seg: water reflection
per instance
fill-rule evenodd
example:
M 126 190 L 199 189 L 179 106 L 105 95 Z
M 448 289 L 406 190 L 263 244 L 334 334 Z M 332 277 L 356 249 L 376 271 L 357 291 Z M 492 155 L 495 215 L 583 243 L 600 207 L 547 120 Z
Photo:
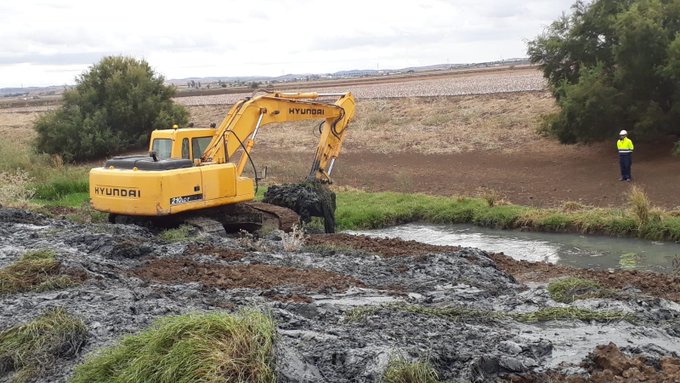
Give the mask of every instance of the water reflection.
M 491 252 L 500 252 L 519 260 L 542 261 L 581 267 L 604 268 L 616 268 L 646 270 L 661 272 L 671 272 L 680 255 L 680 244 L 620 238 L 571 234 L 554 234 L 497 230 L 481 228 L 469 225 L 426 225 L 411 224 L 379 230 L 347 232 L 353 234 L 362 234 L 380 237 L 399 238 L 437 245 L 449 245 L 479 248 Z

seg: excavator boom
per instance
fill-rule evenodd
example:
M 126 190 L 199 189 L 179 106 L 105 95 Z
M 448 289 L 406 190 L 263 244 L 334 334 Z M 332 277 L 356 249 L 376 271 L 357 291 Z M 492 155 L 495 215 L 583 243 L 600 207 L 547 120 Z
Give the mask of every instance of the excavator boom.
M 201 159 L 205 163 L 227 163 L 239 151 L 243 151 L 237 167 L 237 175 L 241 175 L 259 130 L 262 126 L 273 123 L 310 120 L 321 120 L 319 141 L 308 179 L 327 183 L 331 182 L 330 174 L 335 160 L 340 152 L 346 128 L 354 115 L 355 101 L 351 93 L 328 94 L 310 93 L 273 93 L 244 100 L 234 105 L 217 129 L 215 136 L 206 149 Z M 334 104 L 312 101 L 320 98 L 331 96 L 340 97 Z

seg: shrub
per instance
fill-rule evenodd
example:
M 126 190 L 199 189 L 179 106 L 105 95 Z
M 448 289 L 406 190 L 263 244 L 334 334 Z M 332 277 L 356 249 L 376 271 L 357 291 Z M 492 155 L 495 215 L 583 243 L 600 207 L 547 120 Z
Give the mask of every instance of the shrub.
M 74 89 L 66 91 L 63 96 L 63 105 L 57 110 L 40 117 L 34 126 L 37 133 L 36 147 L 38 151 L 61 156 L 65 162 L 93 159 L 130 149 L 145 147 L 150 132 L 155 128 L 167 127 L 174 123 L 184 124 L 187 120 L 188 112 L 184 107 L 173 104 L 172 98 L 176 88 L 164 85 L 164 78 L 154 72 L 146 61 L 123 56 L 110 56 L 104 58 L 77 79 L 77 85 Z

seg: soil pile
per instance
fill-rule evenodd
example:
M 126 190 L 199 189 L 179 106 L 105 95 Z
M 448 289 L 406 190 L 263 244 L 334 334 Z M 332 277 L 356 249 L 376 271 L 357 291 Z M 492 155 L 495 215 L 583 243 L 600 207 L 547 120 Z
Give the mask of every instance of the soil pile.
M 625 358 L 647 358 L 621 372 L 653 365 L 658 375 L 673 380 L 680 350 L 680 308 L 674 303 L 647 295 L 578 301 L 568 305 L 552 301 L 543 284 L 519 282 L 484 251 L 469 248 L 439 247 L 395 240 L 379 240 L 341 235 L 320 235 L 309 238 L 305 247 L 285 252 L 281 238 L 272 237 L 254 242 L 241 239 L 194 236 L 182 242 L 165 242 L 144 228 L 125 225 L 80 225 L 19 210 L 0 209 L 0 268 L 12 264 L 29 250 L 52 250 L 63 267 L 86 276 L 79 285 L 48 291 L 0 295 L 0 331 L 31 320 L 48 311 L 62 307 L 83 320 L 90 335 L 82 352 L 46 369 L 38 382 L 65 382 L 87 353 L 112 345 L 124 335 L 141 331 L 159 317 L 193 312 L 234 311 L 244 307 L 260 309 L 271 314 L 278 328 L 274 359 L 278 382 L 379 382 L 390 359 L 425 360 L 433 366 L 441 380 L 491 382 L 501 379 L 520 381 L 547 374 L 588 380 L 596 378 L 599 371 L 615 370 L 590 355 L 597 346 L 615 342 Z M 620 312 L 625 320 L 599 321 L 594 314 Z M 545 318 L 546 309 L 559 313 L 575 312 L 586 317 L 559 315 Z M 1 371 L 0 382 L 13 379 L 15 371 Z

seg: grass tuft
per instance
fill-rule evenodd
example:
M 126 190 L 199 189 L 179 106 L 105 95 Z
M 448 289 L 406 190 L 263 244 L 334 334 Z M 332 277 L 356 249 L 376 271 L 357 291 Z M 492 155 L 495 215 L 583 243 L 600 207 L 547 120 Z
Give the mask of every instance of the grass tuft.
M 12 382 L 17 383 L 31 381 L 38 377 L 49 366 L 53 366 L 56 359 L 73 357 L 79 353 L 87 338 L 87 328 L 82 320 L 70 314 L 62 308 L 54 308 L 47 311 L 29 323 L 21 324 L 0 332 L 0 376 L 4 376 L 13 370 L 14 374 Z
M 602 312 L 579 308 L 569 307 L 551 307 L 539 310 L 535 312 L 515 315 L 514 318 L 521 322 L 526 322 L 530 323 L 551 321 L 558 320 L 572 320 L 604 322 L 619 321 L 623 320 L 631 322 L 635 320 L 635 316 L 618 311 L 612 311 Z
M 637 219 L 641 227 L 647 225 L 650 220 L 651 203 L 648 197 L 642 188 L 638 187 L 637 185 L 633 185 L 628 194 L 629 203 L 634 215 Z
M 547 289 L 552 299 L 558 302 L 565 303 L 571 303 L 575 300 L 596 297 L 601 297 L 605 292 L 599 284 L 593 281 L 574 277 L 568 277 L 554 281 L 549 284 Z
M 195 232 L 195 228 L 189 225 L 181 225 L 177 228 L 164 230 L 159 234 L 159 238 L 166 241 L 171 242 L 179 242 L 188 240 L 191 234 Z
M 37 292 L 47 291 L 66 288 L 78 283 L 67 275 L 61 274 L 61 263 L 55 259 L 55 252 L 48 250 L 44 250 L 26 253 L 16 262 L 0 270 L 0 294 L 8 294 L 28 292 L 32 291 Z
M 383 383 L 439 383 L 438 376 L 431 364 L 423 361 L 409 362 L 402 358 L 394 358 L 389 360 L 383 379 Z
M 234 315 L 221 313 L 205 314 L 191 314 L 160 319 L 150 328 L 139 334 L 126 337 L 116 346 L 103 350 L 88 358 L 85 363 L 77 367 L 71 382 L 76 383 L 119 382 L 138 383 L 147 382 L 170 383 L 208 382 L 215 383 L 273 383 L 276 379 L 272 365 L 272 348 L 276 331 L 273 321 L 269 316 L 253 311 L 244 311 Z

